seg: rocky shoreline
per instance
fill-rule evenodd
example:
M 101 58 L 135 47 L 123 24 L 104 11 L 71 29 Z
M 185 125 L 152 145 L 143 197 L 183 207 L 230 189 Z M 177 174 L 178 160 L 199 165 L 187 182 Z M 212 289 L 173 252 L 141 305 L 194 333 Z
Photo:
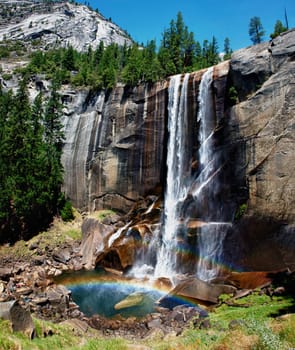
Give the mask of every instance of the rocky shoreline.
M 184 305 L 176 306 L 171 310 L 160 306 L 156 312 L 139 319 L 134 317 L 109 319 L 98 315 L 87 317 L 79 310 L 79 306 L 72 300 L 71 293 L 66 287 L 55 283 L 55 278 L 66 271 L 79 271 L 83 269 L 82 257 L 79 253 L 80 249 L 80 241 L 65 242 L 59 246 L 40 251 L 36 242 L 27 244 L 27 248 L 35 254 L 30 258 L 15 260 L 11 257 L 1 257 L 0 266 L 6 266 L 0 268 L 0 306 L 8 302 L 15 301 L 25 310 L 29 311 L 35 318 L 56 322 L 66 322 L 76 328 L 90 327 L 98 330 L 105 336 L 119 336 L 134 339 L 143 338 L 156 335 L 163 337 L 169 334 L 179 335 L 188 326 L 193 318 L 199 320 L 194 323 L 202 328 L 208 313 L 197 307 L 189 307 Z

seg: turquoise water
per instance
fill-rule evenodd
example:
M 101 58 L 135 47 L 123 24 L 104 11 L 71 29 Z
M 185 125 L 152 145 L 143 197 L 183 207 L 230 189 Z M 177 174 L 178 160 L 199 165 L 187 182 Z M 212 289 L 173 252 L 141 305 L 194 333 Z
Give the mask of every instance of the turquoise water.
M 155 302 L 165 294 L 165 293 L 144 285 L 142 285 L 120 277 L 117 281 L 112 279 L 114 278 L 98 271 L 90 272 L 82 271 L 84 272 L 68 273 L 58 277 L 56 280 L 57 283 L 65 285 L 71 292 L 73 301 L 77 304 L 82 312 L 89 317 L 96 314 L 110 318 L 119 315 L 123 317 L 142 317 L 155 310 Z M 115 305 L 133 293 L 141 293 L 143 299 L 141 303 L 137 305 L 119 310 L 115 310 Z

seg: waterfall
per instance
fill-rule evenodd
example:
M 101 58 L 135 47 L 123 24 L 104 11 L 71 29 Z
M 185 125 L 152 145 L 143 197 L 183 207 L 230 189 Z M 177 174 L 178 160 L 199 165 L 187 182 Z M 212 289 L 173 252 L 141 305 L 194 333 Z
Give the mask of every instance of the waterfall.
M 169 87 L 168 114 L 168 127 L 169 133 L 167 157 L 167 180 L 164 207 L 164 223 L 162 239 L 162 244 L 157 257 L 157 264 L 155 270 L 155 276 L 171 276 L 176 272 L 177 266 L 177 251 L 178 247 L 177 238 L 177 227 L 180 220 L 180 212 L 181 206 L 178 204 L 185 199 L 189 188 L 186 183 L 188 162 L 185 150 L 186 146 L 187 118 L 187 93 L 189 74 L 186 74 L 181 82 L 181 75 L 172 76 Z
M 216 276 L 219 271 L 219 266 L 222 260 L 222 242 L 231 224 L 224 221 L 221 202 L 218 197 L 220 185 L 219 175 L 222 169 L 221 157 L 214 144 L 215 130 L 217 124 L 212 92 L 213 68 L 209 68 L 203 75 L 199 88 L 198 101 L 199 106 L 195 121 L 199 126 L 198 137 L 199 145 L 198 154 L 194 155 L 198 162 L 198 172 L 193 174 L 191 170 L 191 144 L 187 141 L 193 132 L 188 109 L 188 88 L 189 74 L 172 76 L 168 92 L 168 129 L 169 133 L 167 151 L 167 181 L 164 202 L 164 214 L 161 245 L 157 255 L 157 261 L 154 273 L 155 277 L 167 277 L 171 278 L 180 272 L 187 272 L 183 263 L 184 251 L 187 247 L 191 249 L 190 253 L 198 256 L 195 260 L 194 271 L 198 277 L 204 280 L 208 280 Z M 195 247 L 191 248 L 189 240 L 188 228 L 190 219 L 195 221 Z M 195 217 L 191 218 L 189 213 L 194 213 Z
M 199 278 L 203 280 L 210 280 L 218 275 L 222 261 L 222 251 L 223 241 L 227 232 L 231 227 L 231 223 L 220 221 L 223 217 L 222 212 L 222 203 L 218 199 L 216 194 L 220 186 L 218 176 L 222 168 L 219 154 L 214 147 L 214 134 L 216 123 L 211 86 L 213 78 L 213 66 L 204 73 L 200 84 L 198 100 L 199 102 L 199 107 L 197 119 L 200 124 L 199 131 L 199 139 L 200 143 L 199 152 L 199 166 L 200 172 L 198 177 L 193 186 L 193 194 L 196 205 L 200 210 L 200 218 L 207 224 L 200 226 L 198 234 L 198 256 L 199 256 L 196 273 Z

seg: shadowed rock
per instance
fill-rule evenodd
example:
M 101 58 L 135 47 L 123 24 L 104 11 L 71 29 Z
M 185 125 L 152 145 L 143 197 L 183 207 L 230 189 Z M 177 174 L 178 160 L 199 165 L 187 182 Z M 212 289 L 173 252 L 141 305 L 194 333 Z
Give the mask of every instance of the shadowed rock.
M 186 298 L 189 300 L 202 301 L 212 303 L 218 303 L 218 297 L 222 294 L 232 294 L 236 292 L 236 288 L 232 286 L 228 285 L 221 285 L 211 284 L 194 277 L 185 280 L 178 284 L 175 288 L 171 290 L 167 296 L 165 296 L 159 300 L 160 305 L 166 299 L 172 297 Z
M 21 332 L 27 335 L 31 340 L 34 336 L 35 328 L 30 312 L 31 311 L 26 310 L 15 300 L 11 301 L 5 302 L 0 303 L 0 318 L 10 321 L 14 332 Z

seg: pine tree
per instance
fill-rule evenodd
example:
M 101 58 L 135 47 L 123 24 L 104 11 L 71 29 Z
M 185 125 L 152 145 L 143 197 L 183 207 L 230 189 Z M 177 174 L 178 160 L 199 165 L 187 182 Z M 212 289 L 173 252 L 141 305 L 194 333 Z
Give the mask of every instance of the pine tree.
M 10 91 L 7 93 L 3 92 L 0 86 L 0 227 L 5 228 L 7 223 L 10 209 L 10 190 L 8 187 L 8 177 L 10 166 L 11 168 L 9 153 L 9 142 L 7 130 L 7 124 L 8 114 L 11 106 L 13 102 L 12 92 Z M 1 235 L 1 228 L 0 233 Z
M 9 228 L 14 238 L 21 233 L 25 234 L 28 230 L 28 218 L 30 215 L 30 206 L 32 194 L 31 179 L 31 167 L 30 156 L 31 152 L 30 147 L 30 123 L 31 109 L 25 80 L 21 81 L 15 97 L 13 105 L 7 116 L 6 125 L 6 133 L 4 143 L 4 153 L 6 157 L 6 162 L 7 172 L 4 183 L 6 196 L 9 201 L 6 226 Z
M 137 45 L 133 45 L 130 49 L 129 52 L 126 66 L 123 68 L 122 75 L 123 82 L 129 85 L 133 86 L 140 82 L 142 80 L 143 76 L 143 62 L 142 51 L 140 50 L 139 49 Z
M 62 148 L 64 139 L 63 126 L 61 121 L 62 111 L 62 105 L 60 101 L 60 96 L 58 93 L 58 88 L 57 83 L 53 80 L 51 88 L 50 97 L 46 103 L 44 117 L 44 136 L 46 160 L 47 180 L 48 211 L 52 215 L 56 214 L 57 204 L 60 198 L 61 187 L 63 179 L 63 168 L 61 162 Z
M 287 31 L 287 26 L 286 28 L 280 20 L 277 20 L 275 24 L 274 31 L 271 35 L 270 33 L 270 37 L 273 39 L 282 33 L 286 31 Z
M 75 62 L 75 51 L 72 46 L 70 46 L 66 49 L 65 50 L 62 59 L 62 67 L 67 70 L 71 71 L 76 69 Z
M 161 77 L 162 75 L 162 71 L 159 60 L 158 59 L 156 51 L 156 44 L 155 40 L 154 40 L 147 42 L 146 46 L 142 52 L 142 79 L 147 82 L 154 82 L 158 81 Z
M 230 59 L 232 53 L 232 49 L 230 47 L 230 41 L 228 37 L 226 37 L 224 41 L 224 55 L 223 59 L 226 60 Z
M 261 43 L 265 34 L 261 21 L 259 17 L 255 16 L 250 19 L 249 28 L 249 34 L 250 38 L 254 45 L 257 44 Z
M 107 89 L 112 89 L 115 85 L 117 82 L 118 74 L 120 63 L 120 52 L 117 44 L 111 44 L 104 50 L 103 55 L 100 61 L 98 69 L 98 73 L 103 87 Z

